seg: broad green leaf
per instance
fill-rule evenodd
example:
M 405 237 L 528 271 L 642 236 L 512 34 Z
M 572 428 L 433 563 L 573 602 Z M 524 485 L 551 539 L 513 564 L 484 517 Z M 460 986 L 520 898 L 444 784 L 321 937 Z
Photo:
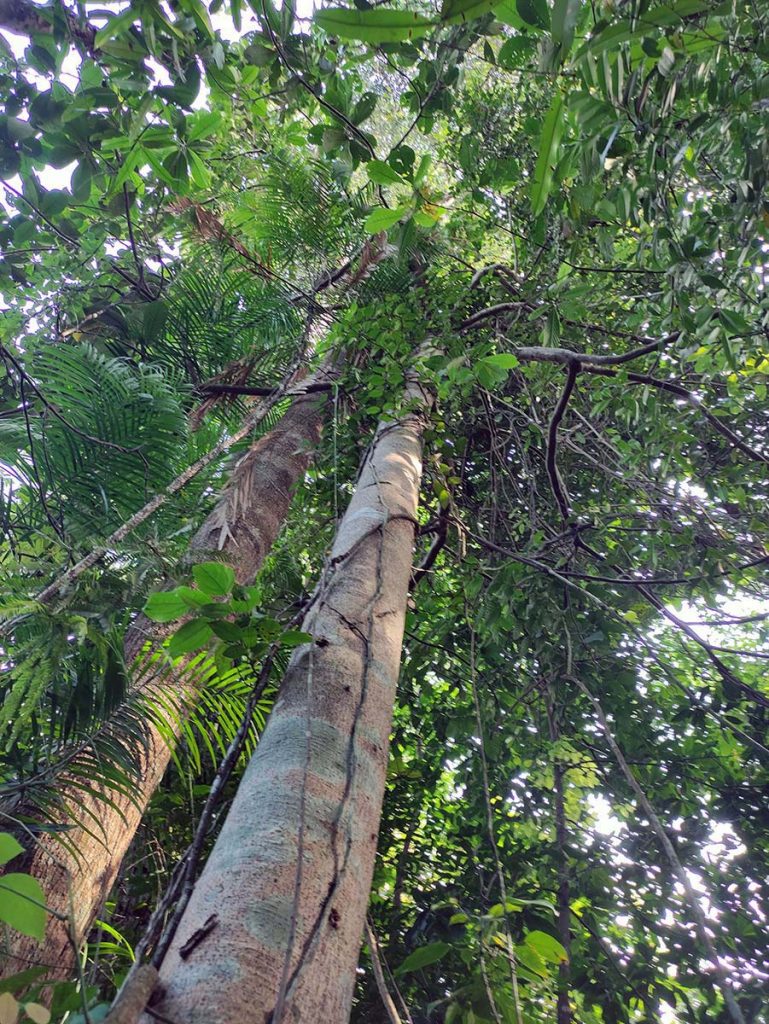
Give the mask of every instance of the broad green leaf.
M 189 608 L 194 609 L 198 609 L 209 604 L 210 600 L 210 596 L 201 590 L 186 586 L 180 586 L 173 591 L 185 604 Z M 226 608 L 226 605 L 216 604 L 211 607 L 218 609 Z
M 47 967 L 39 966 L 26 969 L 1 980 L 0 981 L 0 993 L 10 992 L 26 990 L 34 981 L 38 979 L 47 972 Z
M 160 337 L 166 322 L 168 315 L 168 308 L 166 303 L 160 299 L 146 304 L 144 308 L 143 327 L 143 333 L 146 341 L 153 341 Z
M 578 51 L 577 57 L 582 57 L 587 51 L 596 56 L 608 50 L 613 50 L 622 43 L 634 40 L 640 41 L 650 34 L 650 30 L 656 27 L 672 27 L 686 19 L 709 9 L 710 5 L 709 0 L 681 0 L 677 4 L 656 7 L 646 11 L 635 26 L 627 18 L 614 23 L 601 30 Z
M 524 943 L 515 947 L 516 962 L 522 964 L 535 975 L 539 977 L 547 977 L 549 970 L 546 962 L 533 947 Z
M 434 227 L 440 218 L 440 214 L 433 214 L 423 209 L 415 211 L 413 218 L 414 222 L 419 226 L 428 229 Z
M 215 635 L 221 639 L 229 643 L 240 643 L 243 638 L 243 632 L 241 628 L 234 623 L 224 620 L 211 622 L 211 627 Z
M 496 19 L 504 24 L 509 25 L 517 29 L 526 31 L 529 27 L 518 12 L 516 5 L 515 0 L 503 0 L 503 2 L 496 4 L 494 8 L 494 15 Z
M 213 29 L 207 8 L 200 0 L 182 0 L 182 7 L 190 11 L 199 29 L 209 38 L 213 35 Z
M 549 28 L 550 20 L 546 0 L 516 0 L 516 6 L 518 13 L 526 24 L 535 27 L 545 29 Z
M 374 211 L 367 217 L 364 226 L 366 231 L 372 234 L 387 230 L 398 222 L 408 211 L 408 207 L 402 206 L 394 209 L 381 208 Z
M 509 68 L 516 68 L 521 65 L 522 59 L 531 53 L 532 48 L 536 41 L 536 38 L 527 34 L 508 38 L 500 49 L 497 55 L 497 62 L 500 67 Z
M 286 630 L 280 636 L 281 645 L 287 647 L 293 647 L 312 642 L 313 638 L 312 634 L 298 630 Z
M 395 974 L 400 975 L 421 969 L 442 959 L 451 948 L 450 944 L 442 941 L 437 941 L 420 947 L 410 954 L 395 971 Z
M 375 44 L 397 42 L 419 37 L 425 35 L 436 22 L 416 12 L 376 8 L 364 10 L 357 10 L 346 8 L 331 8 L 315 13 L 314 22 L 329 34 Z
M 376 184 L 405 184 L 404 179 L 388 164 L 379 160 L 371 160 L 366 165 L 366 170 L 371 181 Z
M 535 930 L 527 933 L 525 937 L 525 943 L 539 955 L 545 961 L 558 964 L 568 959 L 565 949 L 559 941 L 552 936 L 542 931 Z
M 125 31 L 128 31 L 138 16 L 137 11 L 132 3 L 126 10 L 116 15 L 110 16 L 107 24 L 96 33 L 94 41 L 95 48 L 98 49 L 106 42 L 114 38 Z
M 206 594 L 210 596 L 223 596 L 231 592 L 235 582 L 235 573 L 231 567 L 221 562 L 207 562 L 193 566 L 193 577 L 198 587 Z
M 414 185 L 417 189 L 421 187 L 425 180 L 432 164 L 432 158 L 430 154 L 424 154 L 421 159 L 418 167 L 414 175 Z
M 206 646 L 213 635 L 213 631 L 211 625 L 203 619 L 195 619 L 184 624 L 174 635 L 169 642 L 167 649 L 170 656 L 174 658 L 182 654 L 188 653 Z
M 151 620 L 161 623 L 173 621 L 185 615 L 189 610 L 189 606 L 175 590 L 161 591 L 150 595 L 144 607 L 144 612 Z
M 29 875 L 20 873 L 10 873 L 0 877 L 0 920 L 19 932 L 40 941 L 44 939 L 46 915 L 44 894 L 39 882 Z
M 494 368 L 502 369 L 506 371 L 515 368 L 519 365 L 519 360 L 514 354 L 506 353 L 501 353 L 486 357 L 481 361 L 485 364 Z
M 554 0 L 551 18 L 551 31 L 554 41 L 562 46 L 562 50 L 565 54 L 571 47 L 582 0 Z
M 441 12 L 440 21 L 445 24 L 463 23 L 481 17 L 493 10 L 499 0 L 444 0 Z
M 554 166 L 557 160 L 563 126 L 563 99 L 558 91 L 553 99 L 550 109 L 545 119 L 542 132 L 531 192 L 531 203 L 534 216 L 538 216 L 545 207 L 552 185 Z
M 0 833 L 0 866 L 5 864 L 23 852 L 23 848 L 13 836 L 8 833 Z
M 726 329 L 730 334 L 742 336 L 748 335 L 751 330 L 750 324 L 741 313 L 727 308 L 721 308 L 719 311 L 719 318 Z

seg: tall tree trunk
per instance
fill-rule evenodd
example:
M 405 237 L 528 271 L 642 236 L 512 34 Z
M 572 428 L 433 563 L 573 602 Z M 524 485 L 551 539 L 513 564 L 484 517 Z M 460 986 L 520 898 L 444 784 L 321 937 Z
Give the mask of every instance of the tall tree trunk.
M 66 919 L 50 916 L 43 945 L 16 932 L 9 933 L 5 959 L 0 968 L 0 976 L 7 976 L 34 964 L 47 965 L 51 977 L 64 977 L 72 971 L 76 949 L 86 935 L 115 880 L 123 858 L 135 834 L 148 801 L 162 778 L 172 752 L 156 727 L 148 723 L 146 752 L 142 758 L 131 799 L 109 792 L 111 804 L 73 788 L 68 795 L 63 779 L 62 804 L 72 809 L 71 817 L 62 812 L 62 824 L 71 824 L 72 817 L 81 822 L 66 833 L 68 849 L 51 836 L 43 835 L 23 860 L 10 864 L 8 869 L 28 871 L 40 881 L 49 907 Z M 287 514 L 294 488 L 305 472 L 320 436 L 326 399 L 316 393 L 297 397 L 273 430 L 259 439 L 239 462 L 219 502 L 190 544 L 189 558 L 198 562 L 212 555 L 231 564 L 239 584 L 251 583 L 275 540 Z M 151 670 L 139 670 L 132 683 L 133 690 L 156 688 L 176 701 L 193 699 L 198 680 L 190 673 L 167 677 L 159 684 Z M 126 663 L 130 665 L 147 641 L 157 648 L 169 631 L 140 615 L 128 630 L 125 640 Z M 86 757 L 79 766 L 87 768 Z
M 421 468 L 422 414 L 415 413 L 379 426 L 303 627 L 315 640 L 295 651 L 267 725 L 161 968 L 162 999 L 152 1010 L 181 1024 L 276 1024 L 280 1021 L 341 1024 L 349 1017 L 377 844 L 412 559 Z M 419 406 L 425 398 L 414 383 L 408 395 Z

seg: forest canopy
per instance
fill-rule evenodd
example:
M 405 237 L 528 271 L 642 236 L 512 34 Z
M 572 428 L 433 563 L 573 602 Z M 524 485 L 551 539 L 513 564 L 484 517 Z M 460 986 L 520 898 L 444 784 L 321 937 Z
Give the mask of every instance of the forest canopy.
M 769 797 L 769 420 L 769 9 L 751 0 L 282 0 L 138 0 L 134 3 L 0 1 L 0 1024 L 66 1022 L 493 1024 L 688 1024 L 768 1022 Z

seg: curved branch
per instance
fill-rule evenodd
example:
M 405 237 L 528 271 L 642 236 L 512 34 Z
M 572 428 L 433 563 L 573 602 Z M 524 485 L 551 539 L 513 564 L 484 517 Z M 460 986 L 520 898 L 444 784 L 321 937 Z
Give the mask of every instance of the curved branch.
M 562 393 L 551 418 L 548 429 L 546 460 L 546 468 L 550 484 L 564 520 L 568 520 L 570 513 L 568 498 L 556 461 L 558 428 L 564 415 L 575 386 L 577 376 L 581 368 L 580 363 L 574 358 L 568 365 L 566 382 Z

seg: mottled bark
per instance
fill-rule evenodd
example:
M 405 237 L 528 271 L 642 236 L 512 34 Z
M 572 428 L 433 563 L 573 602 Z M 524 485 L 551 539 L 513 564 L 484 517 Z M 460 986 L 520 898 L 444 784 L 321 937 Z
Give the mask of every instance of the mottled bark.
M 133 838 L 148 801 L 163 776 L 172 752 L 155 726 L 148 723 L 147 749 L 140 765 L 132 799 L 108 792 L 112 805 L 77 790 L 68 801 L 65 778 L 60 782 L 62 801 L 74 808 L 71 816 L 62 813 L 62 823 L 80 822 L 66 833 L 67 842 L 77 853 L 72 853 L 54 838 L 43 835 L 25 857 L 9 864 L 7 869 L 28 871 L 40 880 L 49 906 L 69 919 L 65 921 L 50 916 L 44 944 L 10 931 L 0 976 L 10 975 L 34 963 L 50 967 L 50 977 L 66 977 L 73 968 L 75 947 L 81 943 L 114 883 L 123 858 Z M 250 584 L 277 536 L 287 513 L 294 488 L 308 468 L 313 449 L 320 437 L 325 397 L 313 394 L 296 398 L 274 429 L 256 442 L 238 464 L 219 503 L 190 544 L 190 560 L 200 561 L 212 556 L 229 562 L 241 584 Z M 126 662 L 130 665 L 147 641 L 156 647 L 174 627 L 160 626 L 140 615 L 126 634 L 125 645 Z M 161 692 L 177 701 L 192 700 L 201 681 L 193 673 L 163 678 Z M 153 673 L 138 671 L 133 680 L 134 691 L 158 685 Z
M 295 651 L 270 718 L 161 969 L 161 999 L 153 1009 L 179 1024 L 265 1024 L 270 1021 L 342 1024 L 349 1016 L 376 850 L 412 560 L 421 464 L 422 416 L 410 413 L 397 422 L 380 425 L 303 626 L 315 640 Z M 187 956 L 180 955 L 202 931 L 214 914 L 216 923 Z M 415 386 L 411 396 L 418 401 L 422 395 Z
M 40 6 L 24 0 L 0 0 L 0 30 L 4 29 L 17 34 L 30 36 L 34 34 L 51 34 L 57 22 L 66 26 L 73 38 L 84 42 L 89 50 L 93 47 L 96 30 L 88 23 L 80 19 L 65 7 L 52 5 Z

